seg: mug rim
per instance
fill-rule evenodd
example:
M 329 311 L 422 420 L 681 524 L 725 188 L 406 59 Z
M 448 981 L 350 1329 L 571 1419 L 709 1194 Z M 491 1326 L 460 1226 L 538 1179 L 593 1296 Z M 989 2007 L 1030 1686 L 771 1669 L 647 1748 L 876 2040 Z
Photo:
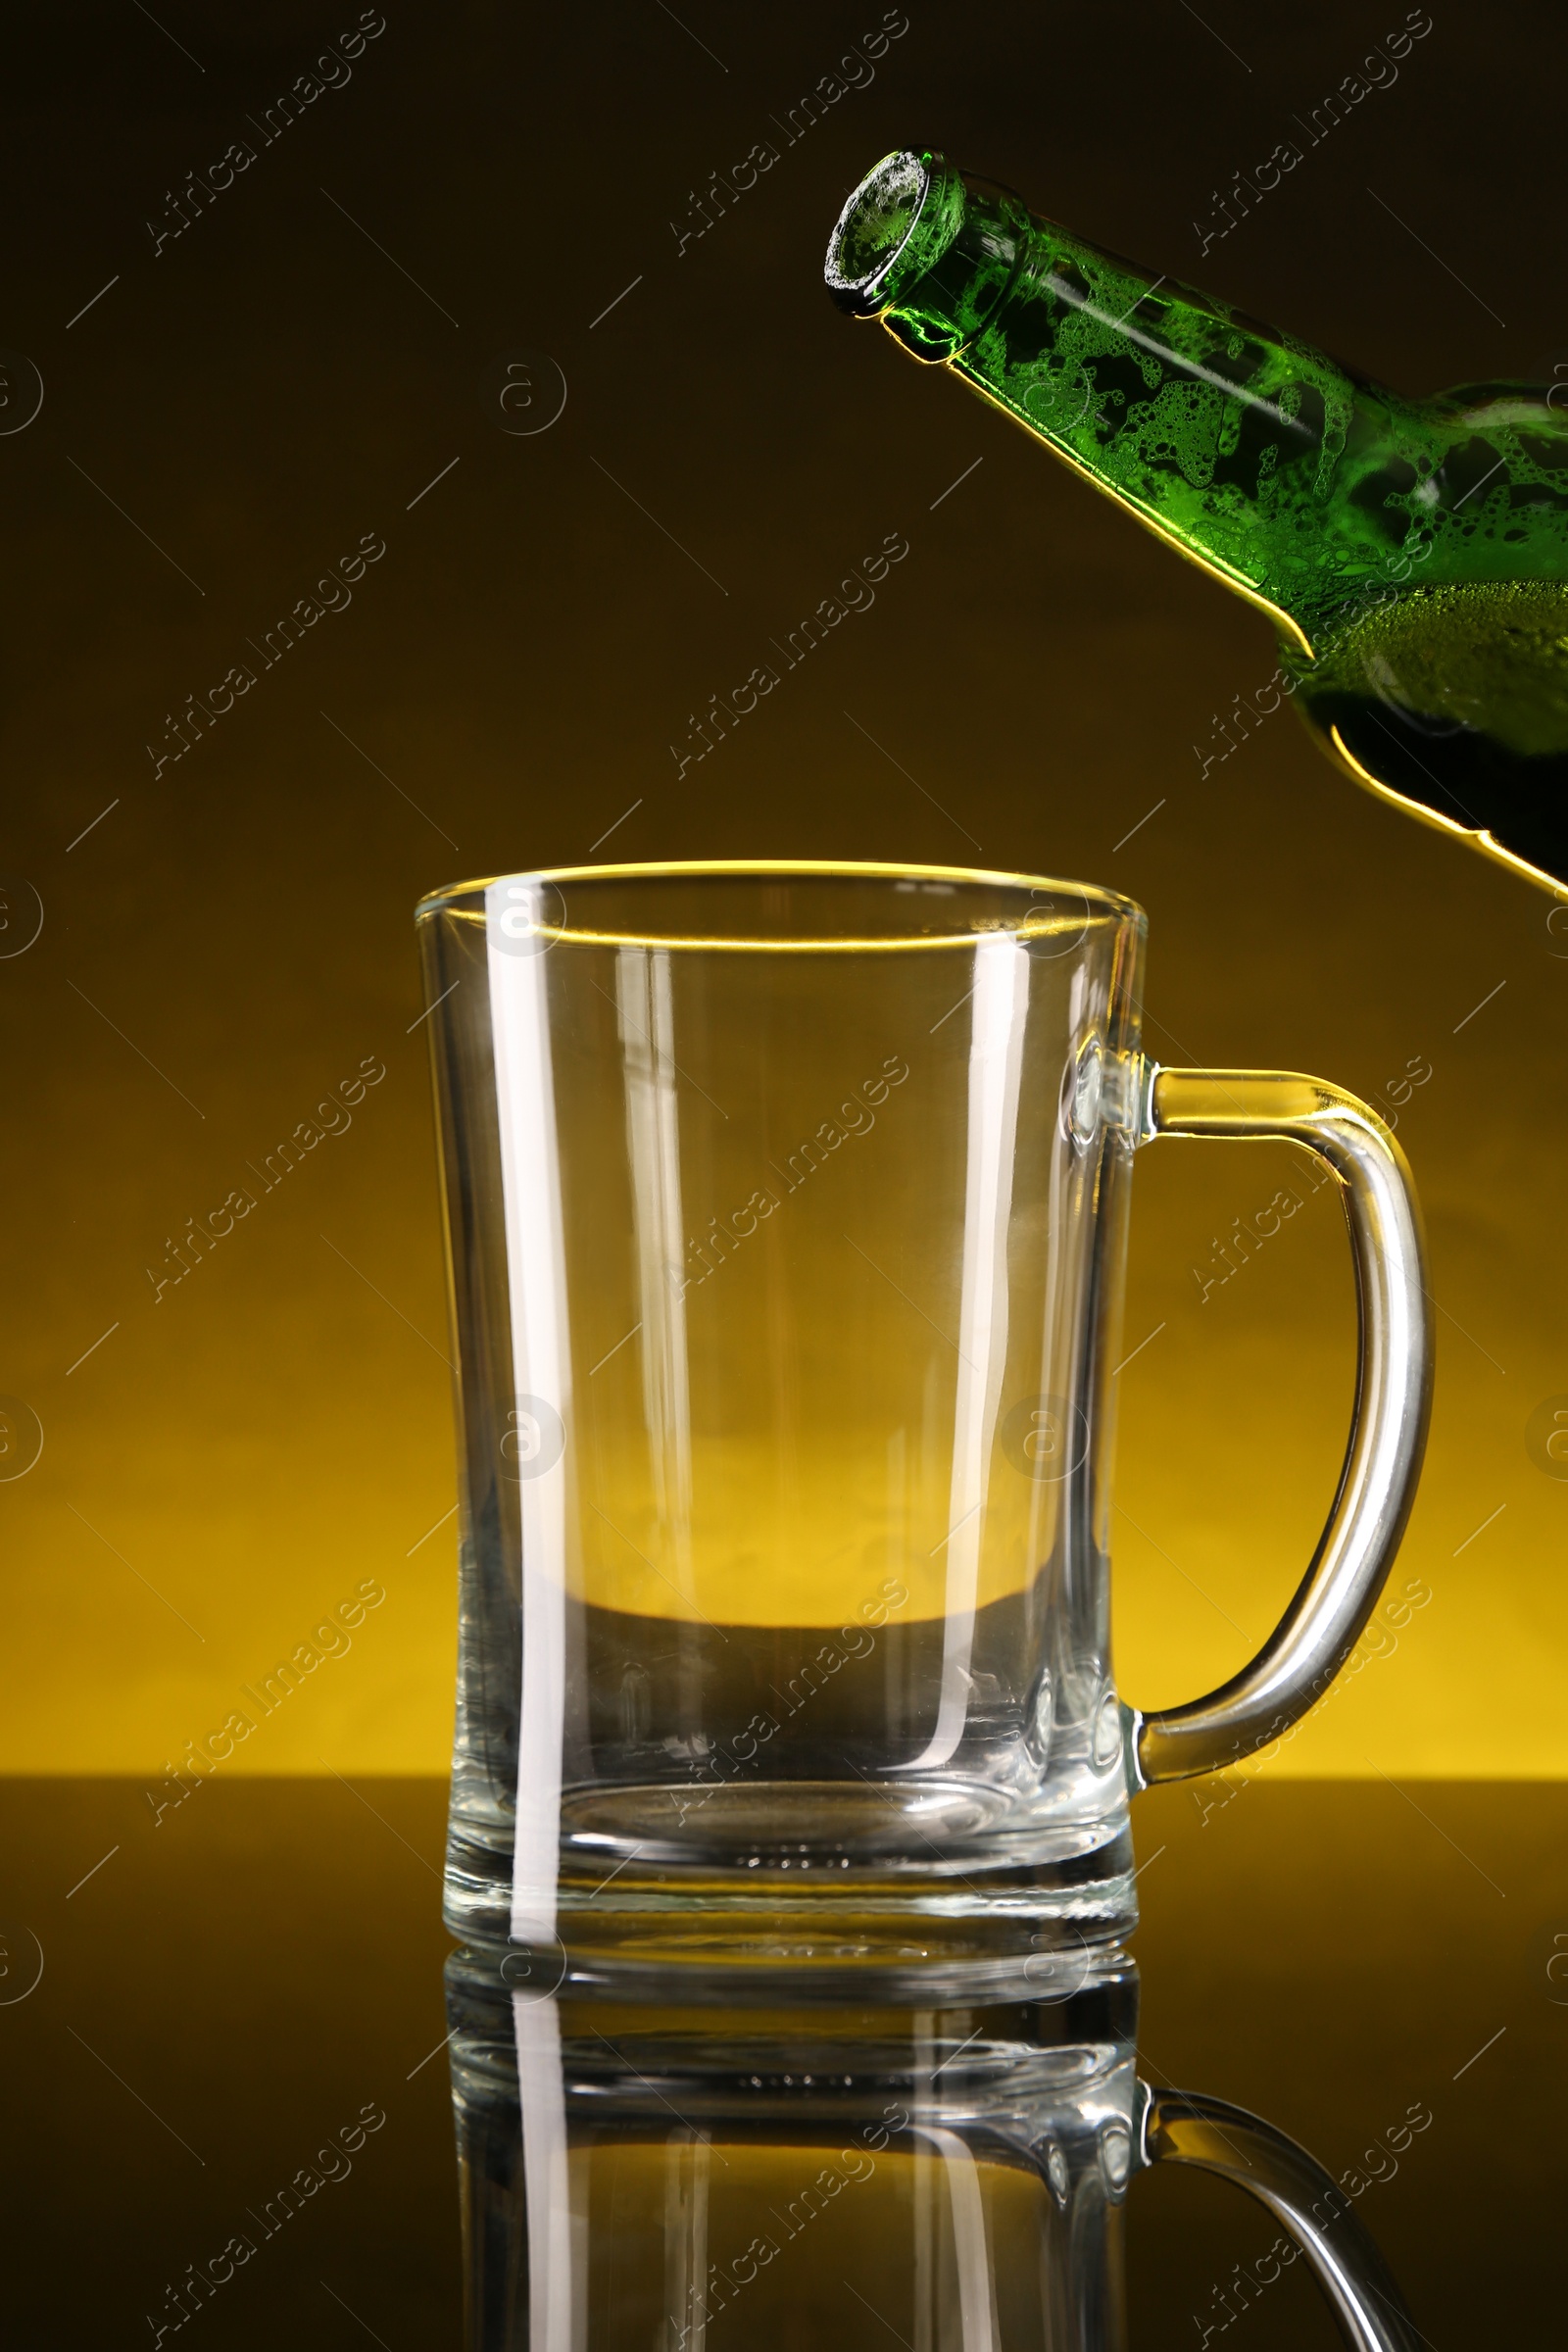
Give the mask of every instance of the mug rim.
M 571 882 L 641 886 L 651 894 L 661 885 L 717 878 L 765 886 L 787 878 L 845 883 L 890 881 L 928 894 L 944 889 L 1022 893 L 1027 903 L 1045 893 L 1077 901 L 1070 912 L 1020 906 L 1016 922 L 993 913 L 987 920 L 955 923 L 949 930 L 910 929 L 868 936 L 823 928 L 794 935 L 750 936 L 728 925 L 703 933 L 590 927 L 568 921 L 532 920 L 528 928 L 555 944 L 769 953 L 963 948 L 989 937 L 1032 938 L 1056 936 L 1068 921 L 1084 932 L 1096 918 L 1145 927 L 1147 919 L 1139 903 L 1102 885 L 1010 870 L 902 861 L 788 858 L 632 861 L 527 869 L 450 885 L 425 895 L 415 909 L 417 922 L 445 913 L 483 922 L 489 892 L 507 884 L 541 893 Z

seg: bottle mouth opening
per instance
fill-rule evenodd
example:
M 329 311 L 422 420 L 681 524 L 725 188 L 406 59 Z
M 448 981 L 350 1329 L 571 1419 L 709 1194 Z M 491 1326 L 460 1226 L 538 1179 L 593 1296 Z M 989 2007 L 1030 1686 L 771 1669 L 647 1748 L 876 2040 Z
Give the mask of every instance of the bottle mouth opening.
M 915 230 L 933 179 L 926 159 L 911 151 L 897 151 L 883 158 L 858 186 L 845 205 L 830 238 L 825 265 L 826 285 L 837 304 L 854 315 L 872 316 L 878 309 L 880 291 Z

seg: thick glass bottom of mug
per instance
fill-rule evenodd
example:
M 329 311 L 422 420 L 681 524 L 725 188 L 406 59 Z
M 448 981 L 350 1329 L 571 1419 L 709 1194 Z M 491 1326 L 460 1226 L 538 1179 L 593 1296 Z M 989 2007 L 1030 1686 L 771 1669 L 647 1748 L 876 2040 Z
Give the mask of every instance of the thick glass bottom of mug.
M 1010 1982 L 1031 1971 L 1041 1997 L 1057 1997 L 1079 1955 L 1122 1940 L 1137 1923 L 1133 1858 L 1124 1803 L 1091 1821 L 1004 1830 L 1006 1801 L 971 1784 L 795 1783 L 715 1788 L 695 1799 L 690 1787 L 596 1789 L 566 1794 L 554 1905 L 557 1935 L 512 1937 L 513 1825 L 453 1817 L 446 1877 L 446 1922 L 465 1940 L 518 1946 L 524 1982 L 551 1975 L 565 1989 L 615 1988 L 629 1997 L 668 1997 L 673 1977 L 692 1997 L 724 1997 L 743 1984 L 759 1997 L 841 1997 L 845 1989 L 896 1999 L 993 1975 Z

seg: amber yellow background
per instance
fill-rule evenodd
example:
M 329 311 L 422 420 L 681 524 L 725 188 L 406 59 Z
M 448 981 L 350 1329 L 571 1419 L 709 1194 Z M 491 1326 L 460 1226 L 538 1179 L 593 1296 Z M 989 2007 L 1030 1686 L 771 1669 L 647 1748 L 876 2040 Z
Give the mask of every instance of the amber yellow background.
M 1559 335 L 1568 229 L 1560 205 L 1513 217 L 1517 158 L 1556 135 L 1549 85 L 1442 17 L 1401 73 L 1201 260 L 1192 218 L 1347 72 L 1376 28 L 1347 6 L 1231 25 L 1248 71 L 1179 9 L 1129 17 L 1111 81 L 1102 22 L 1062 10 L 919 11 L 868 86 L 849 93 L 683 250 L 669 225 L 880 14 L 705 15 L 692 39 L 659 10 L 583 24 L 476 7 L 400 15 L 320 101 L 155 258 L 144 221 L 340 28 L 301 9 L 206 36 L 205 74 L 119 29 L 35 78 L 11 157 L 13 251 L 0 338 L 42 370 L 43 412 L 0 443 L 8 576 L 5 865 L 42 894 L 42 935 L 0 968 L 6 1096 L 0 1387 L 41 1417 L 43 1456 L 0 1494 L 8 1656 L 0 1771 L 135 1774 L 152 1786 L 368 1578 L 387 1596 L 223 1766 L 230 1772 L 440 1773 L 446 1763 L 455 1642 L 448 1340 L 412 905 L 421 889 L 472 874 L 599 855 L 962 858 L 1078 876 L 1132 892 L 1151 912 L 1150 1046 L 1167 1060 L 1297 1066 L 1372 1094 L 1421 1058 L 1433 1073 L 1400 1115 L 1429 1224 L 1441 1357 L 1431 1462 L 1395 1586 L 1418 1577 L 1431 1598 L 1269 1768 L 1283 1775 L 1555 1775 L 1568 1766 L 1567 1490 L 1526 1454 L 1530 1412 L 1568 1385 L 1568 1254 L 1562 1232 L 1568 960 L 1543 896 L 1358 794 L 1283 711 L 1206 775 L 1193 747 L 1276 662 L 1268 628 L 945 378 L 836 317 L 819 289 L 820 248 L 846 187 L 890 145 L 929 137 L 1102 241 L 1204 284 L 1409 390 L 1525 370 Z M 1151 1705 L 1194 1694 L 1248 1655 L 1303 1568 L 1339 1471 L 1353 1360 L 1349 1259 L 1326 1192 L 1206 1301 L 1192 1271 L 1288 1177 L 1282 1149 L 1160 1142 L 1139 1168 L 1121 1411 L 1116 1622 L 1123 1690 Z M 910 554 L 731 740 L 679 776 L 669 746 L 893 530 Z M 170 1245 L 369 1058 L 386 1074 L 179 1286 L 153 1296 Z M 564 414 L 531 437 L 501 431 L 485 372 L 517 352 L 549 353 L 566 377 Z M 386 553 L 270 669 L 246 650 L 369 532 Z M 169 718 L 242 662 L 258 682 L 182 759 L 153 772 Z M 57 168 L 67 96 L 84 125 L 70 172 Z

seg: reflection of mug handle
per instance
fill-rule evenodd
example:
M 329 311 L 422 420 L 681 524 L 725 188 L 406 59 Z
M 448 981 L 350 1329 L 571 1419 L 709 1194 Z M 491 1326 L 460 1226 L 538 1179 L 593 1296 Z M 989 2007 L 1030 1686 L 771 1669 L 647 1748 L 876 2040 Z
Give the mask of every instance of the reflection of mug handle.
M 1282 2221 L 1303 2252 L 1333 2309 L 1343 2340 L 1351 2352 L 1416 2352 L 1423 2343 L 1379 2251 L 1330 2176 L 1297 2142 L 1250 2112 L 1213 2098 L 1139 2085 L 1144 2107 L 1138 2159 L 1146 2166 L 1163 2160 L 1211 2172 L 1247 2189 Z
M 1356 1273 L 1359 1313 L 1359 1364 L 1350 1434 L 1338 1493 L 1312 1561 L 1278 1626 L 1256 1657 L 1217 1690 L 1188 1704 L 1149 1715 L 1126 1709 L 1130 1758 L 1138 1786 L 1214 1770 L 1256 1751 L 1307 1712 L 1341 1670 L 1371 1614 L 1405 1527 L 1421 1464 L 1430 1413 L 1432 1358 L 1419 1211 L 1404 1157 L 1385 1123 L 1359 1100 L 1319 1080 L 1292 1073 L 1151 1068 L 1143 1135 L 1286 1139 L 1321 1155 L 1341 1182 Z

